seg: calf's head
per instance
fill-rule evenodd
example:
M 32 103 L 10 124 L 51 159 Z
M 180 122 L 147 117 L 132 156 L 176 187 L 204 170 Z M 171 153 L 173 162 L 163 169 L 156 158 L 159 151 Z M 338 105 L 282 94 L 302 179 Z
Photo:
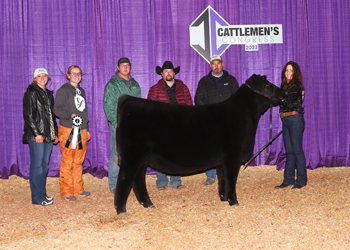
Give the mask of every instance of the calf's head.
M 267 98 L 272 105 L 275 106 L 283 104 L 286 100 L 286 95 L 285 91 L 271 83 L 267 80 L 265 75 L 262 76 L 260 75 L 253 74 L 246 82 L 245 84 L 253 91 L 258 94 Z

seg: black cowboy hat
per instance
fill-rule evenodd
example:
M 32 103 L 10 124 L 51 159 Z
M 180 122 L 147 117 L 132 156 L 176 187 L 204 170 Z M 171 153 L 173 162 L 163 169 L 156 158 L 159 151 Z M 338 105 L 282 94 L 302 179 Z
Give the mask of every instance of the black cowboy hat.
M 158 66 L 156 68 L 156 72 L 158 75 L 162 75 L 161 74 L 164 69 L 173 69 L 175 74 L 179 73 L 180 69 L 180 66 L 179 66 L 176 68 L 174 68 L 173 63 L 170 61 L 165 61 L 162 68 Z

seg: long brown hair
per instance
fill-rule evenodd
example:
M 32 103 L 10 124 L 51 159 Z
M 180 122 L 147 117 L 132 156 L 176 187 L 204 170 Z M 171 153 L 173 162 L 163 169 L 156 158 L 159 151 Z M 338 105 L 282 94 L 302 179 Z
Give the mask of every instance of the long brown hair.
M 293 61 L 288 61 L 290 62 L 287 62 L 282 71 L 281 76 L 282 81 L 281 84 L 281 88 L 285 90 L 287 90 L 291 84 L 292 82 L 298 83 L 302 86 L 303 92 L 305 89 L 302 83 L 302 75 L 300 69 L 300 68 L 297 63 Z M 291 65 L 293 69 L 293 77 L 291 81 L 289 83 L 285 75 L 286 69 L 288 65 Z

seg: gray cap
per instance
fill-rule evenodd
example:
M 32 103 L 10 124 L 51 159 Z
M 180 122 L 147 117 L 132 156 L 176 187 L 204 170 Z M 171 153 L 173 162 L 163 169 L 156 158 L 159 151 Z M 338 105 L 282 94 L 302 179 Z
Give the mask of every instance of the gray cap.
M 220 55 L 212 55 L 210 59 L 210 63 L 211 63 L 216 60 L 220 61 L 221 63 L 222 61 L 222 59 Z

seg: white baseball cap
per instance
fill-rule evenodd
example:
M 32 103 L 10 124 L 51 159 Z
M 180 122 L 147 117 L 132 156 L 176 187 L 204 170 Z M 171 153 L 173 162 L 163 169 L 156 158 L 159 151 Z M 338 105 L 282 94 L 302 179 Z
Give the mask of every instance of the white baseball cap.
M 46 69 L 44 68 L 37 68 L 36 70 L 35 68 L 34 74 L 34 78 L 40 75 L 40 74 L 44 74 L 49 75 Z
M 210 63 L 211 63 L 216 60 L 222 62 L 222 59 L 220 55 L 212 55 L 210 59 Z

